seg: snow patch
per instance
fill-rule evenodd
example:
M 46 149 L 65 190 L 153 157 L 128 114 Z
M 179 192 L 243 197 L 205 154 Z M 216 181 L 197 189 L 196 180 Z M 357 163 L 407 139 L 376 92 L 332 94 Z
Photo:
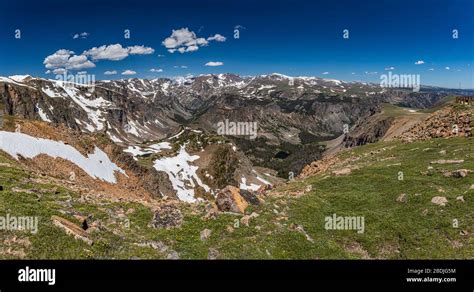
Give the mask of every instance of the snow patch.
M 39 155 L 44 154 L 56 158 L 61 158 L 69 161 L 75 164 L 93 178 L 102 180 L 111 183 L 116 183 L 115 171 L 126 175 L 125 171 L 110 160 L 106 153 L 97 147 L 95 147 L 94 153 L 90 154 L 86 157 L 82 155 L 79 151 L 70 145 L 67 145 L 62 142 L 33 137 L 22 133 L 0 131 L 0 149 L 17 159 L 21 156 L 27 158 L 33 158 Z
M 50 122 L 50 123 L 52 122 L 47 115 L 42 109 L 42 108 L 39 107 L 39 105 L 36 105 L 36 107 L 38 111 L 38 113 L 40 117 L 43 121 Z
M 167 173 L 174 189 L 177 193 L 178 198 L 183 201 L 190 202 L 196 201 L 194 194 L 194 188 L 198 185 L 204 188 L 207 193 L 211 189 L 201 181 L 197 174 L 198 167 L 188 164 L 200 158 L 198 155 L 191 155 L 186 152 L 185 145 L 182 145 L 179 152 L 176 156 L 162 158 L 154 162 L 154 168 L 159 171 L 163 171 Z
M 257 191 L 260 187 L 260 185 L 254 184 L 247 185 L 247 179 L 244 177 L 241 178 L 240 189 L 243 190 L 248 190 Z
M 9 76 L 9 78 L 17 82 L 22 82 L 26 79 L 32 77 L 29 75 L 12 75 L 14 76 Z
M 86 128 L 91 132 L 98 130 L 102 130 L 104 127 L 105 118 L 102 117 L 102 113 L 101 109 L 106 108 L 112 104 L 101 97 L 94 99 L 88 99 L 83 97 L 80 90 L 61 81 L 57 81 L 56 84 L 61 87 L 74 102 L 78 105 L 87 113 L 88 117 L 94 125 Z
M 148 147 L 152 149 L 154 150 L 157 150 L 159 152 L 163 149 L 172 149 L 171 144 L 168 142 L 162 142 L 154 144 L 153 144 Z
M 154 152 L 148 151 L 143 151 L 140 147 L 136 146 L 129 146 L 128 148 L 123 151 L 132 154 L 135 161 L 139 160 L 135 157 L 148 154 L 152 154 Z

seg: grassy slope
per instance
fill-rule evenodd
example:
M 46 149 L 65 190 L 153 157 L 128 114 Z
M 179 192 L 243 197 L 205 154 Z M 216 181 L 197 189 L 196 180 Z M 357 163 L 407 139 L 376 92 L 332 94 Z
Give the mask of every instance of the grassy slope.
M 268 197 L 262 206 L 252 207 L 260 216 L 252 220 L 249 227 L 241 226 L 231 233 L 226 230 L 227 226 L 232 226 L 240 216 L 225 214 L 220 215 L 217 220 L 205 221 L 200 218 L 204 213 L 204 206 L 181 206 L 185 218 L 182 228 L 167 230 L 158 230 L 147 227 L 153 216 L 148 208 L 136 203 L 115 203 L 104 201 L 101 206 L 81 202 L 78 195 L 66 189 L 47 184 L 33 186 L 27 179 L 33 175 L 24 170 L 0 153 L 0 163 L 10 162 L 11 166 L 0 165 L 0 184 L 6 188 L 0 195 L 0 215 L 40 216 L 40 228 L 36 235 L 23 232 L 0 231 L 0 241 L 11 241 L 12 236 L 29 239 L 30 244 L 11 243 L 0 248 L 0 258 L 13 258 L 18 257 L 4 251 L 9 248 L 24 252 L 26 258 L 163 258 L 165 254 L 148 247 L 139 247 L 134 243 L 150 240 L 161 241 L 180 254 L 180 258 L 206 258 L 210 247 L 217 249 L 221 258 L 359 258 L 363 257 L 382 258 L 474 258 L 474 209 L 473 190 L 468 189 L 474 182 L 473 173 L 464 178 L 445 178 L 439 173 L 429 176 L 422 176 L 419 171 L 425 171 L 430 161 L 437 159 L 464 159 L 462 166 L 448 165 L 434 166 L 445 169 L 474 168 L 473 152 L 473 139 L 454 138 L 404 144 L 398 142 L 378 143 L 357 148 L 352 155 L 362 157 L 355 163 L 361 168 L 346 176 L 334 176 L 330 174 L 322 174 L 283 186 L 273 191 L 283 194 L 301 190 L 312 184 L 312 192 L 298 198 L 287 195 L 280 197 Z M 50 215 L 58 215 L 78 223 L 73 216 L 61 214 L 58 210 L 69 211 L 74 210 L 101 220 L 109 229 L 92 234 L 95 244 L 90 246 L 69 236 L 51 224 Z M 345 216 L 365 216 L 365 233 L 359 235 L 354 231 L 325 231 L 324 218 L 334 213 Z M 118 218 L 112 215 L 120 208 L 124 210 L 135 208 L 135 213 L 126 216 L 130 223 L 128 228 L 124 218 Z M 11 187 L 40 190 L 42 196 L 39 202 L 35 194 L 12 192 Z M 449 202 L 445 208 L 430 203 L 431 198 L 438 195 L 447 197 Z M 290 228 L 292 223 L 302 225 L 314 243 L 309 242 L 302 233 Z M 204 242 L 199 239 L 200 232 L 206 228 L 213 230 L 210 239 Z M 399 203 L 395 200 L 401 192 L 408 195 L 408 203 Z M 459 219 L 459 229 L 452 227 L 452 219 Z M 397 180 L 399 170 L 404 172 L 404 181 Z M 456 196 L 464 195 L 465 202 L 456 201 Z M 447 155 L 440 155 L 439 150 L 447 150 Z M 469 235 L 460 235 L 461 230 L 467 231 Z M 72 204 L 69 208 L 66 203 L 69 198 Z M 445 193 L 439 193 L 438 188 L 444 189 Z M 393 155 L 393 159 L 380 161 Z M 347 151 L 342 156 L 351 155 Z M 376 154 L 382 148 L 387 149 Z

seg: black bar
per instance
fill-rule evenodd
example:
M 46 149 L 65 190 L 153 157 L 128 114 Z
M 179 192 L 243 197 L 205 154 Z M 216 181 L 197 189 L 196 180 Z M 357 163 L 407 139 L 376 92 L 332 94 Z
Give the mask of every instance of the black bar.
M 107 289 L 128 287 L 167 285 L 181 286 L 185 285 L 208 286 L 222 290 L 233 287 L 246 287 L 248 282 L 259 283 L 262 287 L 277 286 L 283 283 L 302 288 L 309 285 L 316 287 L 383 288 L 394 288 L 400 291 L 474 291 L 474 260 L 468 260 L 315 260 L 293 261 L 244 261 L 240 260 L 222 261 L 207 261 L 109 260 L 98 261 L 62 260 L 57 261 L 47 260 L 14 260 L 0 262 L 0 291 L 66 291 L 66 289 L 86 289 L 102 287 Z M 31 269 L 55 269 L 55 285 L 50 285 L 46 282 L 18 282 L 19 270 L 28 266 Z M 455 282 L 434 283 L 436 282 L 408 283 L 406 278 L 455 278 Z M 431 273 L 414 274 L 408 273 L 408 269 L 420 271 L 431 269 Z M 432 273 L 436 269 L 443 269 L 446 274 Z

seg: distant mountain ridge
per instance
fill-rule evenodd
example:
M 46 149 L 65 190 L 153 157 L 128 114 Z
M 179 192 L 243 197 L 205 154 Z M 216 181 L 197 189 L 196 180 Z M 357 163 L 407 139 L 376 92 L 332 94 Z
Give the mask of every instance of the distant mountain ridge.
M 148 80 L 135 78 L 109 81 L 95 81 L 93 93 L 87 87 L 69 86 L 64 82 L 32 77 L 28 75 L 22 76 L 0 77 L 0 95 L 6 114 L 64 124 L 73 129 L 79 129 L 86 132 L 105 131 L 114 142 L 127 144 L 150 140 L 158 140 L 177 133 L 182 125 L 194 124 L 198 127 L 214 132 L 216 123 L 228 119 L 259 122 L 259 136 L 263 136 L 277 143 L 284 141 L 292 143 L 299 143 L 301 139 L 292 137 L 308 133 L 316 137 L 328 137 L 338 135 L 342 132 L 344 124 L 353 125 L 358 119 L 375 112 L 380 102 L 388 102 L 405 106 L 423 108 L 433 105 L 448 94 L 445 90 L 440 92 L 429 88 L 416 93 L 406 89 L 397 89 L 383 88 L 378 85 L 356 82 L 346 82 L 338 80 L 315 77 L 293 77 L 275 73 L 270 75 L 248 76 L 241 76 L 234 74 L 201 75 L 196 77 L 160 78 Z

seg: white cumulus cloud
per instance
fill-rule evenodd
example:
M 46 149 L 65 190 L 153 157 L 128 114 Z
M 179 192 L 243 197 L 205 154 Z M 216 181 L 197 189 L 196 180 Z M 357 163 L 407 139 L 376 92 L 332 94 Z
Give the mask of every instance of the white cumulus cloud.
M 387 71 L 391 70 L 395 70 L 395 67 L 391 66 L 390 67 L 386 67 L 385 70 Z
M 117 74 L 117 71 L 115 70 L 111 70 L 113 71 L 106 71 L 105 70 L 104 75 L 113 75 Z
M 419 60 L 415 62 L 415 65 L 420 65 L 426 63 L 422 60 Z
M 81 55 L 76 55 L 73 51 L 65 49 L 60 49 L 53 54 L 46 57 L 43 63 L 47 69 L 56 69 L 79 70 L 97 67 L 94 62 L 101 60 L 108 60 L 117 61 L 122 60 L 131 55 L 145 55 L 152 54 L 156 51 L 152 48 L 141 45 L 137 45 L 124 48 L 121 44 L 113 44 L 111 45 L 105 45 L 98 47 L 94 47 L 88 50 L 85 50 Z M 78 35 L 85 34 L 83 33 Z
M 129 49 L 127 48 L 123 48 L 121 44 L 114 44 L 112 45 L 105 45 L 98 47 L 94 47 L 84 52 L 83 54 L 89 56 L 94 60 L 111 60 L 116 61 L 121 60 L 129 56 Z
M 122 60 L 131 55 L 142 55 L 153 54 L 155 50 L 150 47 L 146 47 L 142 45 L 140 46 L 136 45 L 125 48 L 120 44 L 113 44 L 111 45 L 105 45 L 98 47 L 94 47 L 88 50 L 84 51 L 83 55 L 90 56 L 94 60 L 108 60 L 117 61 Z
M 82 55 L 77 55 L 72 51 L 64 49 L 60 49 L 53 54 L 46 57 L 43 63 L 47 69 L 59 69 L 78 70 L 90 68 L 94 68 L 96 65 L 89 60 L 88 60 L 86 56 Z
M 153 68 L 148 71 L 158 73 L 163 72 L 163 69 L 157 69 Z
M 136 71 L 130 70 L 126 70 L 121 73 L 123 75 L 135 75 L 136 73 Z
M 217 34 L 206 39 L 201 37 L 197 37 L 196 33 L 195 33 L 187 28 L 180 28 L 182 29 L 172 30 L 172 34 L 164 40 L 163 39 L 162 45 L 167 48 L 170 53 L 178 52 L 182 53 L 191 52 L 197 51 L 200 47 L 207 46 L 210 41 L 215 41 L 222 42 L 226 40 L 224 36 Z
M 53 72 L 53 74 L 58 74 L 56 75 L 60 74 L 64 74 L 67 73 L 67 70 L 62 68 L 58 68 L 60 69 L 55 69 L 51 72 Z
M 223 64 L 225 63 L 221 62 L 209 61 L 211 62 L 207 62 L 205 65 L 205 66 L 209 66 L 213 67 L 225 65 Z
M 129 54 L 134 55 L 144 55 L 153 54 L 155 50 L 154 49 L 150 47 L 146 47 L 142 45 L 140 46 L 137 45 L 135 46 L 128 47 L 129 51 Z
M 219 42 L 223 42 L 226 41 L 226 38 L 220 34 L 214 34 L 216 35 L 207 38 L 208 41 L 214 41 L 214 40 Z
M 90 34 L 86 32 L 81 32 L 83 33 L 77 33 L 73 35 L 73 39 L 79 39 L 77 38 L 86 39 Z

